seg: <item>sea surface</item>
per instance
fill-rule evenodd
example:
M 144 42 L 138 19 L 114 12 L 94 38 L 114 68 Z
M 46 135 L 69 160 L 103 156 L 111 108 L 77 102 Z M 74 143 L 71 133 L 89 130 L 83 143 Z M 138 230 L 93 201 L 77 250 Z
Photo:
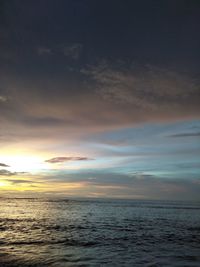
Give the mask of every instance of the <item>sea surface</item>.
M 146 266 L 150 267 L 159 266 L 176 266 L 185 267 L 200 266 L 200 204 L 196 203 L 157 201 L 113 200 L 75 200 L 19 199 L 10 199 L 0 198 L 0 267 L 17 266 L 23 267 L 30 266 L 60 267 L 75 266 Z

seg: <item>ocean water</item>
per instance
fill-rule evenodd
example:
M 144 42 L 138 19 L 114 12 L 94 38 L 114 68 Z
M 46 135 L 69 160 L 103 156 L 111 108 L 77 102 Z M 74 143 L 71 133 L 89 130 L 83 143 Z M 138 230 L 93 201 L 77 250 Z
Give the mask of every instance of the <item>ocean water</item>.
M 17 266 L 23 267 L 28 266 L 62 267 L 69 266 L 146 266 L 175 266 L 186 267 L 200 266 L 200 204 L 194 203 L 150 201 L 108 200 L 58 200 L 36 199 L 10 199 L 0 198 L 0 267 Z

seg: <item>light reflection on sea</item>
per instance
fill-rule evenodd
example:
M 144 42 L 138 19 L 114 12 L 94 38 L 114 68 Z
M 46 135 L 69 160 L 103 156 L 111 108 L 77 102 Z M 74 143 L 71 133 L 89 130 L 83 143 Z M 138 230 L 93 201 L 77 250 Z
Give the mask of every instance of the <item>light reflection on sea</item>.
M 191 203 L 149 201 L 93 200 L 57 200 L 35 199 L 8 199 L 0 198 L 0 266 L 10 267 L 17 266 L 23 267 L 28 266 L 53 266 L 57 267 L 70 266 L 167 266 L 200 266 L 200 204 Z

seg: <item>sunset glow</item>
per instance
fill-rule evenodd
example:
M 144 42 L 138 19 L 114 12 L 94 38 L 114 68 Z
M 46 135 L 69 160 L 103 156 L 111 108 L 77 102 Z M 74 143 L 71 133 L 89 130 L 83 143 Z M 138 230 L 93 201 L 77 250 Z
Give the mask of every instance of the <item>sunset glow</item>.
M 187 4 L 183 1 L 176 5 L 169 1 L 159 2 L 155 4 L 151 1 L 133 2 L 112 1 L 106 4 L 99 1 L 61 1 L 48 3 L 41 1 L 15 1 L 3 1 L 0 5 L 0 30 L 1 34 L 0 55 L 0 195 L 49 195 L 57 197 L 70 196 L 153 199 L 199 199 L 200 133 L 199 77 L 198 39 L 194 25 L 198 25 L 199 16 L 196 4 Z M 179 6 L 181 11 L 175 17 L 176 11 Z

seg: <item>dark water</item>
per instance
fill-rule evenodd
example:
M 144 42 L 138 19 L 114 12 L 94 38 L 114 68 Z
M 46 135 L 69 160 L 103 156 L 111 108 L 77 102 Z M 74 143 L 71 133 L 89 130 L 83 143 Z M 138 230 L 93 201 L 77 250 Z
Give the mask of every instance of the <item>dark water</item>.
M 189 267 L 196 266 L 200 266 L 200 205 L 193 203 L 159 202 L 157 201 L 133 201 L 87 200 L 83 201 L 65 200 L 17 199 L 2 199 L 0 201 L 0 266 L 53 266 L 57 267 L 66 266 L 168 266 L 185 266 Z

